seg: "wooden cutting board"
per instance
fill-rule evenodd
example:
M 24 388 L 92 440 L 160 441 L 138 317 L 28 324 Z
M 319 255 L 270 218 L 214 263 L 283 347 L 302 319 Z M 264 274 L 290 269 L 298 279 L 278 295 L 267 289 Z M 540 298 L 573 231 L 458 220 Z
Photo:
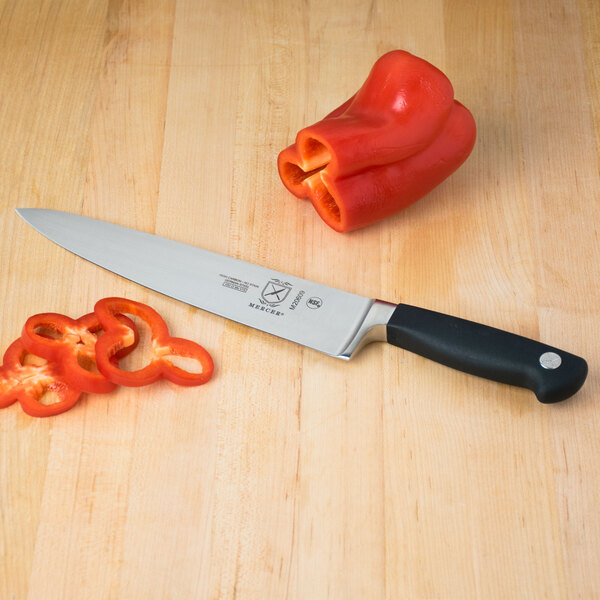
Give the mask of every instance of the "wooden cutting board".
M 49 310 L 80 317 L 102 296 L 124 296 L 151 304 L 164 315 L 174 335 L 193 338 L 210 350 L 217 366 L 212 382 L 195 390 L 164 383 L 83 398 L 71 412 L 49 419 L 30 418 L 16 405 L 0 411 L 0 598 L 266 599 L 593 598 L 600 588 L 600 397 L 598 377 L 600 165 L 600 5 L 593 0 L 303 2 L 190 0 L 138 1 L 0 0 L 0 282 L 4 295 L 0 332 L 2 351 L 15 339 L 28 315 Z M 411 303 L 511 330 L 585 356 L 591 368 L 585 388 L 569 402 L 544 407 L 528 392 L 463 375 L 395 348 L 373 345 L 348 364 L 225 321 L 139 287 L 67 253 L 28 228 L 13 212 L 19 205 L 62 209 L 153 232 L 368 296 Z M 459 171 L 422 201 L 383 223 L 344 236 L 327 228 L 308 203 L 291 197 L 277 177 L 276 157 L 301 128 L 321 118 L 357 90 L 377 57 L 393 48 L 404 48 L 442 68 L 477 121 L 478 139 L 472 155 Z

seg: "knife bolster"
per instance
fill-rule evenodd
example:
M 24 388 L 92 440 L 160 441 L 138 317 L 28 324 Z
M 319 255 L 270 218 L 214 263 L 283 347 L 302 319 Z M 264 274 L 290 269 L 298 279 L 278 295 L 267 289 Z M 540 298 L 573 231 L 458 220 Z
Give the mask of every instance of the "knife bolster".
M 387 325 L 396 308 L 395 304 L 375 299 L 372 303 L 342 352 L 338 353 L 338 357 L 348 360 L 352 357 L 366 345 L 372 342 L 379 341 L 387 342 Z

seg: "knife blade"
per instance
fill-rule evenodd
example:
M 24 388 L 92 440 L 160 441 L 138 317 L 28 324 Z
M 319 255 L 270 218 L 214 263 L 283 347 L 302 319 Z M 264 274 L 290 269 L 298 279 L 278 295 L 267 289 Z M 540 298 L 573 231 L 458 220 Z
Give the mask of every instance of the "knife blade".
M 584 359 L 535 340 L 475 322 L 413 306 L 364 297 L 267 268 L 155 235 L 84 216 L 48 209 L 20 208 L 16 211 L 27 223 L 47 238 L 84 259 L 150 289 L 220 316 L 308 347 L 334 357 L 349 359 L 369 342 L 384 341 L 466 373 L 531 390 L 541 403 L 552 403 L 567 399 L 581 388 L 586 379 L 588 368 Z

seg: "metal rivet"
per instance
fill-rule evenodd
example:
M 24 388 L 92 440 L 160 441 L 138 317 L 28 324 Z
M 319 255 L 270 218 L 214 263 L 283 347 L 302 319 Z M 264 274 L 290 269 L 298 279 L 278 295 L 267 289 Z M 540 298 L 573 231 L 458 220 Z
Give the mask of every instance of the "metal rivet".
M 561 365 L 562 361 L 561 357 L 557 353 L 553 352 L 545 352 L 539 357 L 539 361 L 541 366 L 546 369 L 552 370 L 557 368 Z

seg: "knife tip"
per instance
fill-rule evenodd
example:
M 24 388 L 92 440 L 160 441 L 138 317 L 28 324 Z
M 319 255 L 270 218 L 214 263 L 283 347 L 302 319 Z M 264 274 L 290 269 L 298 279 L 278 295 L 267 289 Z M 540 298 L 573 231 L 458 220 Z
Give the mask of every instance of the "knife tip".
M 39 214 L 40 210 L 41 209 L 31 208 L 17 207 L 19 208 L 15 208 L 15 212 L 28 224 L 34 226 L 33 222 L 34 222 L 36 215 Z
M 15 207 L 15 212 L 22 218 L 27 221 L 28 220 L 28 216 L 30 216 L 34 213 L 40 209 L 31 208 L 17 207 L 16 209 Z

